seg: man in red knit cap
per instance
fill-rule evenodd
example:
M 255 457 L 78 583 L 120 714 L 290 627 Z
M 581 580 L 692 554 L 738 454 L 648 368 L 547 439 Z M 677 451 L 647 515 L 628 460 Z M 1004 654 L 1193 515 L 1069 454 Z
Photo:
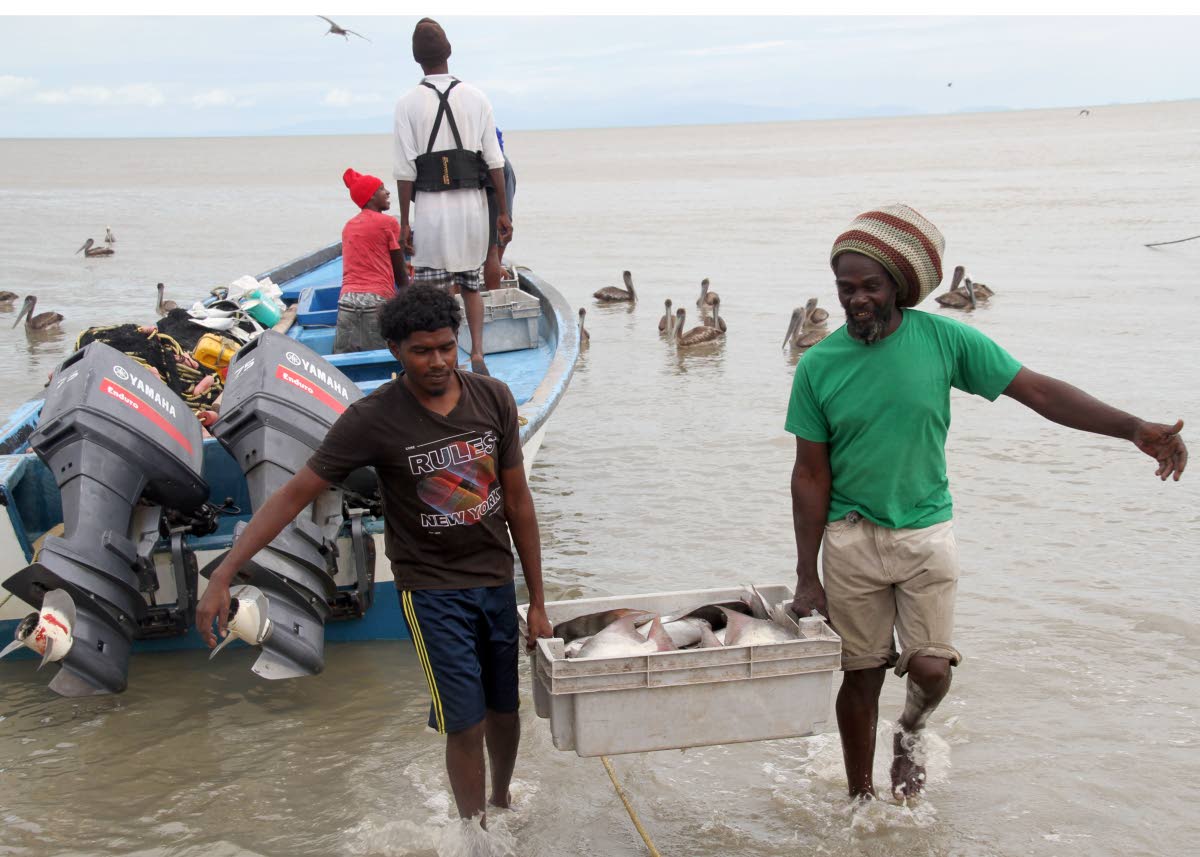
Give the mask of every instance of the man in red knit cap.
M 390 194 L 381 179 L 348 168 L 342 177 L 352 199 L 363 211 L 347 222 L 342 232 L 343 277 L 339 298 L 334 353 L 341 353 L 388 348 L 379 330 L 378 311 L 380 306 L 406 284 L 406 266 L 399 240 L 401 227 L 396 219 L 383 213 L 390 209 Z

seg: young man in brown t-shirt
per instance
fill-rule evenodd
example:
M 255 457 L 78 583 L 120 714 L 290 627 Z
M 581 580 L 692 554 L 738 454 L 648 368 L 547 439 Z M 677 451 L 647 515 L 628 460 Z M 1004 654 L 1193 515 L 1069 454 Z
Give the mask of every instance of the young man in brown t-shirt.
M 380 314 L 380 330 L 405 373 L 352 405 L 337 421 L 306 465 L 262 506 L 214 573 L 197 609 L 196 626 L 210 647 L 214 646 L 213 619 L 224 637 L 230 601 L 229 586 L 237 572 L 317 496 L 361 466 L 375 467 L 383 496 L 386 547 L 408 627 L 429 684 L 432 700 L 428 725 L 447 736 L 446 765 L 459 814 L 466 819 L 485 812 L 484 741 L 492 764 L 490 804 L 505 808 L 520 736 L 517 681 L 518 637 L 511 542 L 518 550 L 530 600 L 527 646 L 553 633 L 545 614 L 538 525 L 523 466 L 515 399 L 503 381 L 457 370 L 459 311 L 455 298 L 435 287 L 415 284 L 385 304 Z

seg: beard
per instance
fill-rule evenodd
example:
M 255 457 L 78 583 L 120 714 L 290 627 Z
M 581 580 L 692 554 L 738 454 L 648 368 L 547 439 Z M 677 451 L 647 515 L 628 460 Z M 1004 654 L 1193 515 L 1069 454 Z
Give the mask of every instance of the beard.
M 891 304 L 873 311 L 869 319 L 862 321 L 855 319 L 847 309 L 846 316 L 847 333 L 853 338 L 858 340 L 869 346 L 880 340 L 887 329 L 893 316 L 894 308 Z

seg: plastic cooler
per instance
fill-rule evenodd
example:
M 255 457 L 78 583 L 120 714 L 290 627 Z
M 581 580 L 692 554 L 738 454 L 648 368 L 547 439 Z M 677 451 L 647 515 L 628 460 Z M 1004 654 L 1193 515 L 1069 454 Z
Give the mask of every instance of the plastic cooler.
M 531 657 L 535 711 L 539 717 L 549 719 L 554 746 L 584 757 L 806 736 L 823 731 L 831 709 L 833 673 L 840 668 L 841 640 L 822 618 L 800 619 L 795 640 L 761 645 L 683 650 L 620 658 L 566 659 L 562 639 L 541 639 Z M 741 587 L 598 598 L 548 603 L 545 608 L 552 626 L 582 615 L 623 607 L 647 610 L 667 615 L 718 602 L 740 600 Z M 792 591 L 784 585 L 764 585 L 757 587 L 769 603 L 790 602 Z M 529 605 L 518 606 L 523 634 Z
M 541 315 L 541 304 L 537 297 L 518 288 L 501 288 L 482 292 L 484 308 L 484 354 L 536 348 L 538 344 L 538 321 Z M 459 332 L 459 346 L 469 353 L 472 343 L 461 296 L 456 296 L 463 314 Z

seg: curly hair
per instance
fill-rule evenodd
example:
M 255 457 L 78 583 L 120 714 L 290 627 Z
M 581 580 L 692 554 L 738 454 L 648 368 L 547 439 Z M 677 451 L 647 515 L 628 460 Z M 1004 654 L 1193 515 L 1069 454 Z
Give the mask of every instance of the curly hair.
M 387 340 L 399 345 L 415 331 L 432 332 L 448 327 L 457 335 L 461 320 L 461 311 L 455 298 L 443 289 L 428 284 L 417 284 L 406 287 L 383 305 L 379 311 L 380 334 Z

